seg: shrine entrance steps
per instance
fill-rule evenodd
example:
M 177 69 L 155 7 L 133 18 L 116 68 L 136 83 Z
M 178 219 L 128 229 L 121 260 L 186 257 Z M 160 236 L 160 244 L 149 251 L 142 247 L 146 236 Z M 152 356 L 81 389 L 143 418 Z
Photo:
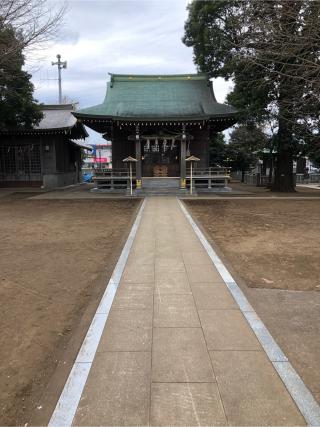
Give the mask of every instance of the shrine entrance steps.
M 179 189 L 180 185 L 180 178 L 176 177 L 143 177 L 142 180 L 142 187 L 145 189 L 169 189 L 167 188 L 174 189 Z
M 142 189 L 136 191 L 136 195 L 147 196 L 180 196 L 186 194 L 186 189 L 180 189 L 180 177 L 142 177 Z

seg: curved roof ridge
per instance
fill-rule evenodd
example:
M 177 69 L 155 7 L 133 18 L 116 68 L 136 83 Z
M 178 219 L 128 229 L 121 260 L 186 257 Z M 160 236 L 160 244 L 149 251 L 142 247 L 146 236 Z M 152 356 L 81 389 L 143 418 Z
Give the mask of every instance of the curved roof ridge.
M 142 80 L 160 80 L 162 79 L 167 80 L 171 79 L 178 80 L 209 80 L 209 76 L 205 73 L 171 74 L 122 74 L 108 73 L 111 77 L 111 81 L 118 81 L 116 80 L 125 81 L 131 81 L 136 79 L 141 81 Z

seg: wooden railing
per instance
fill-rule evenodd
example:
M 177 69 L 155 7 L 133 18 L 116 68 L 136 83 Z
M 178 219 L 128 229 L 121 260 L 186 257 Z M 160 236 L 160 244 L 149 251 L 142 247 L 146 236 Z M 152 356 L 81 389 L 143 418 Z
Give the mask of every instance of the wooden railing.
M 194 177 L 205 177 L 203 176 L 212 177 L 216 177 L 225 176 L 229 178 L 230 178 L 230 168 L 216 167 L 203 168 L 199 168 L 195 167 L 194 169 L 193 167 L 192 173 Z M 187 175 L 190 175 L 190 168 L 187 168 Z
M 124 168 L 122 169 L 99 169 L 94 171 L 93 181 L 96 182 L 98 189 L 107 189 L 111 190 L 128 189 L 130 188 L 130 176 L 129 169 Z M 134 187 L 136 180 L 135 171 L 133 171 L 132 179 Z
M 94 170 L 94 179 L 106 178 L 115 177 L 113 178 L 118 178 L 129 177 L 129 169 L 125 168 L 121 169 L 98 169 Z M 135 171 L 132 172 L 135 174 Z
M 192 174 L 193 188 L 201 188 L 206 189 L 204 188 L 210 189 L 216 187 L 227 187 L 228 183 L 230 180 L 230 169 L 228 168 L 210 167 L 212 168 L 195 168 L 192 170 Z M 187 188 L 188 186 L 190 189 L 191 172 L 190 168 L 187 168 L 186 178 Z
M 210 189 L 216 187 L 226 187 L 230 179 L 230 169 L 224 168 L 213 167 L 211 168 L 195 168 L 192 173 L 193 177 L 192 179 L 193 187 L 201 189 Z M 129 169 L 124 168 L 122 169 L 102 169 L 94 170 L 94 175 L 93 180 L 96 184 L 98 189 L 107 189 L 109 190 L 130 189 L 130 180 Z M 190 189 L 190 183 L 191 179 L 189 167 L 186 172 L 186 184 Z M 135 169 L 132 176 L 133 188 L 135 188 L 136 182 Z

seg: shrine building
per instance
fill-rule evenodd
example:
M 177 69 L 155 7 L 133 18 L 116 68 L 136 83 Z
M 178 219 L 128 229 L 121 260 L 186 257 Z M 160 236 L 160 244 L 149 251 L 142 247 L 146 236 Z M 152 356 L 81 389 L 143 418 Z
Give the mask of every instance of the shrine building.
M 81 169 L 82 160 L 81 153 L 82 149 L 91 150 L 83 141 L 88 135 L 84 126 L 71 114 L 75 107 L 73 104 L 57 105 L 42 105 L 41 110 L 44 116 L 38 124 L 29 129 L 21 128 L 5 130 L 0 129 L 0 187 L 36 187 L 48 190 L 82 182 Z
M 107 91 L 103 103 L 98 105 L 73 112 L 78 121 L 98 132 L 102 133 L 105 139 L 112 140 L 112 167 L 115 174 L 117 170 L 123 170 L 124 166 L 123 159 L 130 157 L 135 158 L 135 186 L 137 190 L 145 187 L 151 178 L 168 178 L 175 179 L 178 187 L 184 190 L 188 177 L 186 158 L 193 156 L 199 159 L 196 166 L 198 170 L 207 170 L 209 166 L 209 141 L 213 138 L 215 133 L 222 131 L 236 123 L 237 119 L 237 111 L 231 106 L 219 103 L 216 100 L 211 82 L 206 74 L 166 75 L 129 75 L 111 74 L 111 78 L 107 85 Z

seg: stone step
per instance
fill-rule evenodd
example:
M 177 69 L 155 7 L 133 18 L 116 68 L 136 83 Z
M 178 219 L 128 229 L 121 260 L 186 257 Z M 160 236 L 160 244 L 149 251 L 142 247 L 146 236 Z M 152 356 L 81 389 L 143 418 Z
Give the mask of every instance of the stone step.
M 135 194 L 139 196 L 181 196 L 186 194 L 188 190 L 176 188 L 163 188 L 159 187 L 161 188 L 142 188 L 141 190 L 137 190 L 136 189 Z
M 157 177 L 159 178 L 142 178 L 142 188 L 145 189 L 151 189 L 155 188 L 156 189 L 163 188 L 167 189 L 171 188 L 175 189 L 179 189 L 180 185 L 180 180 L 181 179 L 177 178 Z

